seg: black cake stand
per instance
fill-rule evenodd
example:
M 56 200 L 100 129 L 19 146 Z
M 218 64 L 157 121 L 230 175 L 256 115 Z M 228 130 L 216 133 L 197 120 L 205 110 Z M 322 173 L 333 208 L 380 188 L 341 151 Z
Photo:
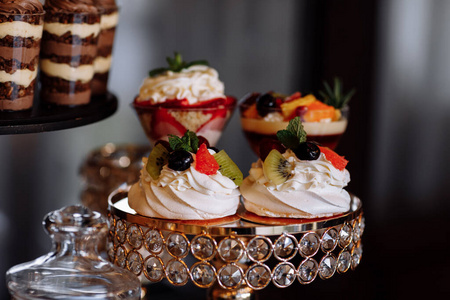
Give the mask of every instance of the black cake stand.
M 77 127 L 90 124 L 104 119 L 114 114 L 118 106 L 117 97 L 110 93 L 99 96 L 93 96 L 89 104 L 71 107 L 63 106 L 58 106 L 37 101 L 31 110 L 16 112 L 0 112 L 0 135 L 24 134 L 29 133 L 35 133 L 53 131 Z

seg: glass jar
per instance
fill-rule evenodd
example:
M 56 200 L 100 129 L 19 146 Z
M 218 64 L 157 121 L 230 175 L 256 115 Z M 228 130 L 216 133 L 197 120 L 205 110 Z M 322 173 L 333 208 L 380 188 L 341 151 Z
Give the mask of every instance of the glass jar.
M 53 241 L 53 247 L 51 252 L 35 260 L 12 267 L 6 274 L 9 292 L 14 299 L 140 299 L 140 280 L 130 272 L 116 266 L 102 258 L 97 251 L 97 245 L 105 238 L 108 231 L 107 221 L 100 213 L 92 211 L 82 205 L 66 206 L 50 213 L 44 218 L 43 225 Z

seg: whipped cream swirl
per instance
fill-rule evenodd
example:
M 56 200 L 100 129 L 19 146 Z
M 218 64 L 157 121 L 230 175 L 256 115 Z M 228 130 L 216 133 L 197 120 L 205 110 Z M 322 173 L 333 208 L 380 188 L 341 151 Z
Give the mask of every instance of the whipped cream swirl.
M 44 11 L 42 4 L 37 0 L 3 0 L 1 1 L 0 2 L 0 13 L 11 14 L 24 14 L 43 13 Z
M 253 164 L 248 176 L 241 186 L 241 192 L 244 198 L 244 204 L 247 210 L 262 216 L 276 217 L 307 218 L 322 217 L 345 212 L 349 210 L 351 197 L 348 192 L 344 190 L 350 180 L 349 172 L 345 169 L 342 171 L 336 168 L 328 161 L 322 152 L 318 159 L 313 161 L 307 161 L 299 160 L 291 150 L 287 150 L 283 155 L 289 162 L 293 166 L 292 175 L 286 182 L 276 185 L 269 181 L 264 174 L 263 163 L 259 160 Z
M 195 170 L 194 163 L 191 167 L 184 171 L 176 171 L 164 166 L 158 179 L 154 181 L 144 167 L 141 171 L 140 181 L 136 183 L 130 188 L 128 200 L 130 207 L 134 209 L 139 214 L 151 217 L 170 219 L 189 220 L 202 220 L 219 218 L 235 214 L 239 203 L 240 194 L 236 184 L 232 180 L 218 172 L 214 175 L 206 175 Z M 143 158 L 144 165 L 146 165 L 147 158 Z
M 217 70 L 203 65 L 194 65 L 190 67 L 177 72 L 168 71 L 158 76 L 146 78 L 141 86 L 139 95 L 136 100 L 138 102 L 149 101 L 153 104 L 163 103 L 168 100 L 177 100 L 187 99 L 190 105 L 199 102 L 209 100 L 216 98 L 225 98 L 224 91 L 224 84 L 219 80 Z

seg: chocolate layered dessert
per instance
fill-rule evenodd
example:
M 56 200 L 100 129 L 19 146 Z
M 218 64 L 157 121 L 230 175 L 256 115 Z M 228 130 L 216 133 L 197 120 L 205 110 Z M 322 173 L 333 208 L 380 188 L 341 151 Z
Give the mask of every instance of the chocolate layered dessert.
M 118 8 L 114 0 L 95 0 L 95 3 L 101 12 L 101 17 L 100 26 L 101 28 L 98 41 L 97 56 L 94 62 L 94 77 L 92 81 L 92 92 L 95 96 L 107 93 L 107 86 L 109 73 L 112 61 L 112 55 L 113 45 L 116 27 L 118 23 Z
M 6 0 L 0 0 L 0 111 L 6 110 L 13 111 L 25 110 L 31 108 L 33 104 L 34 92 L 38 64 L 41 39 L 42 35 L 44 10 L 41 3 L 37 0 L 20 1 Z
M 44 8 L 46 12 L 44 26 L 41 56 L 41 74 L 42 88 L 41 95 L 43 100 L 60 105 L 78 105 L 90 103 L 91 95 L 91 83 L 94 73 L 94 62 L 97 52 L 97 45 L 100 28 L 100 16 L 99 11 L 92 0 L 46 0 Z

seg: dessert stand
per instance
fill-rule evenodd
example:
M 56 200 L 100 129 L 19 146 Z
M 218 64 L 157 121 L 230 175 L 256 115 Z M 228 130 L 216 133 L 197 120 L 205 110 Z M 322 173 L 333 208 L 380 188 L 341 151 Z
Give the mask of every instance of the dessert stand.
M 237 215 L 209 221 L 182 221 L 151 218 L 137 214 L 128 206 L 127 196 L 130 186 L 122 185 L 110 195 L 108 200 L 110 229 L 107 245 L 108 256 L 115 264 L 129 270 L 141 278 L 142 286 L 165 279 L 174 286 L 182 286 L 190 281 L 200 288 L 209 288 L 208 294 L 211 299 L 251 299 L 254 291 L 263 289 L 271 283 L 278 288 L 285 288 L 297 281 L 302 285 L 312 283 L 318 276 L 323 280 L 331 278 L 335 273 L 341 274 L 354 269 L 359 265 L 362 254 L 361 237 L 364 231 L 365 223 L 360 199 L 352 194 L 351 208 L 348 212 L 337 216 L 317 219 L 278 219 L 259 217 L 245 211 L 241 205 Z
M 117 111 L 118 101 L 114 94 L 108 92 L 104 95 L 92 96 L 89 104 L 71 107 L 65 106 L 59 106 L 52 104 L 48 104 L 36 98 L 32 109 L 26 111 L 10 112 L 0 112 L 0 135 L 22 134 L 31 133 L 36 133 L 61 130 L 87 125 L 103 120 L 112 115 Z

